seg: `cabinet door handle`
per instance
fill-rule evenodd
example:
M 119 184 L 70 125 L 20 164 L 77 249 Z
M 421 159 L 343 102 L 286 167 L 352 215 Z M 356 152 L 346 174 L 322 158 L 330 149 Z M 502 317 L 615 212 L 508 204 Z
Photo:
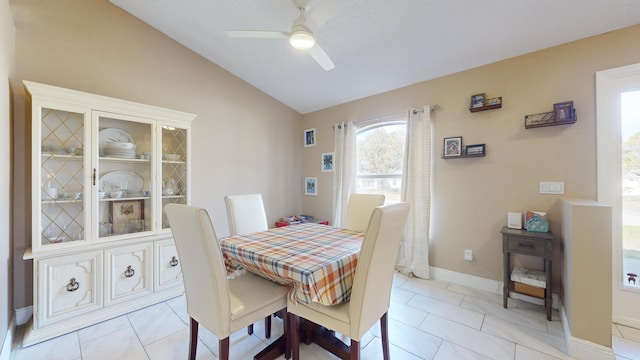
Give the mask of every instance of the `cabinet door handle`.
M 96 184 L 96 168 L 93 168 L 92 173 L 92 183 L 94 187 Z
M 135 270 L 130 266 L 128 266 L 124 273 L 124 276 L 128 278 L 129 278 L 135 275 Z
M 66 289 L 68 292 L 72 292 L 76 291 L 79 287 L 79 282 L 77 282 L 75 278 L 71 278 L 69 284 L 66 285 Z
M 179 262 L 178 261 L 175 256 L 173 256 L 169 263 L 172 267 L 173 267 L 177 266 Z

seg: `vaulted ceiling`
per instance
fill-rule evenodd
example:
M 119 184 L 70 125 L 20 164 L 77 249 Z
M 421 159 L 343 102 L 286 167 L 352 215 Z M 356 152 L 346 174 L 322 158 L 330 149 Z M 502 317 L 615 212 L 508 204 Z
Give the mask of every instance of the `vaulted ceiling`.
M 484 0 L 311 0 L 307 7 L 308 26 L 313 32 L 317 43 L 333 61 L 335 68 L 327 72 L 305 51 L 292 48 L 286 38 L 240 38 L 227 36 L 224 30 L 264 30 L 289 32 L 300 13 L 292 0 L 109 0 L 114 4 L 302 114 L 553 46 L 640 23 L 640 0 Z

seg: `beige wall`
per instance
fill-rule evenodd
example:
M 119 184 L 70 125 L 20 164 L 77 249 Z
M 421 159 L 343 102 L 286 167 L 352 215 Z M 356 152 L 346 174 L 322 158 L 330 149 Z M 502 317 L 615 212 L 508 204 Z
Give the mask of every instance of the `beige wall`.
M 500 230 L 506 223 L 506 212 L 528 210 L 549 211 L 559 196 L 538 194 L 539 181 L 565 181 L 565 196 L 592 199 L 596 197 L 595 71 L 601 70 L 640 62 L 640 53 L 635 45 L 640 37 L 640 26 L 635 26 L 451 75 L 304 115 L 303 128 L 317 128 L 317 147 L 303 149 L 303 176 L 318 176 L 320 197 L 303 197 L 304 212 L 331 219 L 331 198 L 332 174 L 320 172 L 320 153 L 333 151 L 332 123 L 344 121 L 356 121 L 405 112 L 410 107 L 417 108 L 427 104 L 440 105 L 441 109 L 432 113 L 433 129 L 433 199 L 430 256 L 430 266 L 502 281 L 502 256 Z M 532 129 L 524 129 L 524 115 L 554 110 L 552 104 L 573 99 L 578 118 L 576 124 Z M 443 138 L 462 135 L 464 144 L 486 143 L 487 156 L 483 158 L 448 160 L 439 159 Z M 472 113 L 468 111 L 470 95 L 484 92 L 487 97 L 503 96 L 503 109 Z M 559 231 L 559 213 L 550 211 L 551 230 Z M 474 262 L 463 261 L 464 248 L 474 250 Z M 559 289 L 559 266 L 553 266 L 554 288 Z M 559 265 L 560 253 L 557 243 L 553 261 Z
M 561 275 L 563 287 L 562 299 L 572 337 L 580 338 L 607 347 L 611 347 L 612 299 L 612 243 L 611 239 L 612 223 L 611 207 L 591 200 L 569 199 L 561 199 L 558 204 L 561 214 L 562 224 L 559 236 L 562 246 L 565 262 L 561 269 Z
M 219 236 L 229 235 L 223 197 L 228 193 L 262 192 L 270 224 L 282 215 L 302 212 L 301 155 L 301 115 L 201 57 L 104 0 L 12 0 L 11 7 L 16 25 L 16 75 L 13 84 L 16 113 L 15 139 L 17 144 L 27 142 L 29 127 L 25 123 L 24 92 L 19 82 L 24 79 L 198 114 L 193 124 L 193 149 L 192 167 L 193 203 L 208 208 Z M 29 208 L 16 204 L 16 243 L 14 247 L 15 271 L 15 306 L 19 308 L 31 304 L 31 264 L 20 259 L 29 242 L 28 226 Z M 17 169 L 14 175 L 18 188 L 16 202 L 29 204 L 28 192 L 23 185 L 28 175 L 26 170 Z M 22 168 L 28 168 L 28 145 L 18 145 L 15 161 Z
M 0 339 L 0 352 L 2 347 L 1 343 L 5 338 L 13 310 L 12 291 L 13 282 L 12 278 L 11 237 L 11 219 L 10 215 L 11 197 L 11 177 L 6 175 L 11 173 L 11 99 L 9 87 L 9 79 L 13 76 L 14 68 L 15 40 L 15 29 L 9 6 L 8 0 L 0 0 L 0 93 L 0 173 L 6 174 L 0 178 L 0 192 L 1 196 L 0 207 Z

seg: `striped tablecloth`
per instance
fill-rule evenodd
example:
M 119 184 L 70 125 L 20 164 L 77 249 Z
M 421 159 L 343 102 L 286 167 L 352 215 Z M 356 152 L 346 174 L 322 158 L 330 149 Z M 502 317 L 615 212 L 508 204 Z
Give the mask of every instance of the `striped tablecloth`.
M 278 283 L 294 285 L 289 295 L 292 301 L 306 304 L 316 302 L 326 305 L 333 305 L 348 301 L 349 299 L 358 256 L 364 236 L 362 233 L 330 226 L 310 223 L 304 223 L 250 234 L 230 237 L 221 239 L 221 246 L 228 272 L 236 271 L 240 266 L 253 273 L 260 275 Z

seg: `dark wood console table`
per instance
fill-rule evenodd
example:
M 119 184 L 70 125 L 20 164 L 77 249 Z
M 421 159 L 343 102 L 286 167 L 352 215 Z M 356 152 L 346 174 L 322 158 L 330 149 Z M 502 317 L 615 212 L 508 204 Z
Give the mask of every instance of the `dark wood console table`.
M 552 248 L 554 237 L 551 232 L 544 233 L 538 232 L 533 232 L 517 229 L 511 229 L 505 226 L 501 231 L 503 238 L 503 265 L 504 271 L 503 306 L 507 309 L 509 292 L 514 290 L 514 286 L 510 276 L 510 254 L 515 253 L 544 258 L 544 270 L 546 277 L 545 302 L 547 320 L 551 321 L 551 309 L 552 301 L 551 296 L 552 292 L 551 281 L 551 266 Z

